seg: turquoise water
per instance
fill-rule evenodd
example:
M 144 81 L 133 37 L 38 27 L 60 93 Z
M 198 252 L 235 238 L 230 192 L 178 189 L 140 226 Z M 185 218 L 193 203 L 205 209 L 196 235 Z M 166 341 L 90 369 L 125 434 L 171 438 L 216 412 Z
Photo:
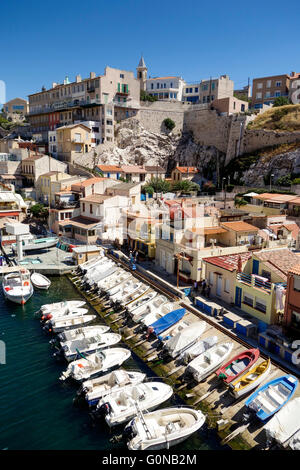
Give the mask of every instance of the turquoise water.
M 52 284 L 49 291 L 45 292 L 35 289 L 34 295 L 23 307 L 9 302 L 4 299 L 1 288 L 0 299 L 0 340 L 4 341 L 6 346 L 6 364 L 0 364 L 0 448 L 12 450 L 68 449 L 85 450 L 111 450 L 124 448 L 124 443 L 112 444 L 109 440 L 113 435 L 121 432 L 121 428 L 110 432 L 105 423 L 100 421 L 94 425 L 86 409 L 75 407 L 72 402 L 78 386 L 70 383 L 63 383 L 58 380 L 61 373 L 66 367 L 66 363 L 56 361 L 52 356 L 54 351 L 49 344 L 50 337 L 43 333 L 39 320 L 32 315 L 42 304 L 81 297 L 66 278 L 52 278 Z M 205 427 L 173 450 L 204 449 L 219 449 L 214 433 Z M 132 358 L 126 363 L 126 367 L 137 370 L 141 369 L 151 374 L 144 364 L 137 358 Z

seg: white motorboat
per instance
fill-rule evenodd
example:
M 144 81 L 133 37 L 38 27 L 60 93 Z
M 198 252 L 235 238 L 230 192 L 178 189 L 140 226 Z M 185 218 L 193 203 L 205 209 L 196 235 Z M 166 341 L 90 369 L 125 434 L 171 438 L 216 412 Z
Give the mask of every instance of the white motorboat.
M 96 416 L 105 416 L 106 423 L 111 427 L 128 421 L 136 415 L 136 403 L 142 411 L 154 409 L 170 398 L 173 394 L 173 390 L 171 386 L 161 382 L 147 382 L 136 385 L 130 385 L 123 387 L 119 390 L 113 392 L 100 399 L 95 412 Z
M 89 310 L 85 308 L 75 308 L 73 309 L 60 309 L 54 310 L 50 313 L 42 315 L 41 320 L 45 321 L 45 322 L 49 320 L 56 319 L 64 317 L 71 317 L 80 316 L 86 314 Z
M 2 288 L 5 298 L 15 303 L 19 304 L 24 305 L 33 294 L 34 290 L 30 278 L 30 273 L 26 268 L 22 268 L 14 272 L 9 273 L 3 276 L 2 283 Z
M 126 310 L 127 314 L 133 314 L 134 311 L 138 308 L 149 303 L 149 302 L 157 296 L 157 292 L 150 288 L 148 288 L 144 293 L 143 295 L 126 306 Z
M 55 246 L 59 240 L 58 237 L 35 238 L 34 238 L 32 235 L 31 238 L 29 238 L 23 239 L 22 244 L 22 248 L 24 252 L 39 250 L 46 249 Z M 15 253 L 17 250 L 17 245 L 18 244 L 14 243 L 10 246 Z
M 92 336 L 95 334 L 101 334 L 99 335 L 106 333 L 110 330 L 110 327 L 106 325 L 96 325 L 92 326 L 89 326 L 76 329 L 68 330 L 61 333 L 59 333 L 57 337 L 60 342 L 71 341 L 77 339 L 82 339 L 87 337 Z
M 58 333 L 62 332 L 66 329 L 76 328 L 83 325 L 87 324 L 95 320 L 98 317 L 95 315 L 81 315 L 83 316 L 67 317 L 59 317 L 58 319 L 54 320 L 47 321 L 46 325 L 44 326 L 44 330 L 48 330 L 49 332 Z
M 162 307 L 162 305 L 166 304 L 168 302 L 168 298 L 166 296 L 162 295 L 158 295 L 148 303 L 139 307 L 133 311 L 128 313 L 130 314 L 129 315 L 133 321 L 133 322 L 137 323 L 142 321 L 144 317 L 145 317 L 149 314 L 154 312 Z
M 289 402 L 274 415 L 267 423 L 264 427 L 266 433 L 267 441 L 269 445 L 275 441 L 278 444 L 283 447 L 287 447 L 291 439 L 300 429 L 300 397 L 295 398 Z
M 198 340 L 205 330 L 206 326 L 206 322 L 202 321 L 198 321 L 193 323 L 185 328 L 184 328 L 175 335 L 169 339 L 165 341 L 163 348 L 163 353 L 174 359 L 180 354 L 182 353 L 191 346 Z
M 68 362 L 73 360 L 81 354 L 90 354 L 95 352 L 115 345 L 121 341 L 121 335 L 114 333 L 106 333 L 101 335 L 95 334 L 94 336 L 81 339 L 77 339 L 61 343 L 61 351 Z M 59 352 L 56 352 L 55 355 L 59 354 Z
M 100 290 L 104 292 L 114 287 L 127 279 L 131 276 L 131 273 L 130 273 L 126 271 L 125 272 L 123 268 L 117 268 L 117 269 L 114 273 L 99 281 L 97 281 L 97 285 Z
M 93 258 L 89 260 L 84 263 L 80 264 L 78 267 L 82 272 L 86 270 L 90 269 L 94 266 L 99 262 L 101 261 L 101 260 L 104 256 L 104 250 L 101 252 L 100 252 L 98 257 L 94 258 Z
M 97 276 L 102 274 L 104 272 L 116 265 L 115 264 L 114 261 L 111 260 L 107 258 L 102 259 L 97 265 L 87 271 L 82 280 L 84 282 L 90 282 L 97 278 Z
M 50 313 L 54 310 L 61 309 L 71 310 L 72 309 L 79 308 L 86 304 L 86 302 L 81 300 L 73 300 L 69 301 L 66 301 L 58 302 L 50 304 L 45 304 L 41 307 L 39 313 L 44 314 Z
M 124 430 L 124 435 L 128 440 L 127 445 L 129 450 L 154 450 L 167 449 L 180 443 L 185 440 L 195 432 L 199 430 L 203 425 L 205 421 L 205 416 L 201 411 L 186 407 L 176 407 L 172 408 L 159 409 L 149 413 L 142 413 L 139 409 L 136 416 L 131 422 L 127 424 Z
M 109 394 L 127 385 L 131 385 L 138 384 L 144 381 L 147 375 L 138 371 L 127 371 L 123 369 L 118 369 L 103 376 L 90 380 L 83 382 L 82 386 L 78 392 L 78 394 L 84 394 L 85 399 L 91 407 L 97 405 L 100 399 Z
M 178 358 L 178 362 L 185 364 L 187 364 L 190 362 L 195 358 L 210 348 L 218 343 L 218 338 L 217 336 L 213 336 L 207 338 L 203 340 L 198 341 L 190 347 L 181 353 Z
M 103 270 L 95 271 L 90 277 L 86 278 L 84 277 L 81 284 L 86 284 L 90 286 L 94 286 L 97 282 L 102 280 L 103 279 L 104 279 L 111 274 L 112 274 L 117 270 L 117 266 L 113 263 L 113 265 L 110 261 L 104 268 Z
M 136 291 L 142 286 L 142 282 L 138 281 L 138 280 L 134 278 L 128 281 L 127 281 L 122 285 L 120 290 L 114 294 L 110 296 L 110 301 L 111 303 L 115 303 L 120 302 L 126 299 Z
M 105 297 L 109 298 L 121 291 L 125 285 L 126 284 L 131 281 L 135 279 L 132 274 L 129 274 L 129 276 L 124 275 L 122 280 L 116 283 L 111 287 L 107 289 L 106 290 L 106 295 Z M 128 274 L 127 271 L 126 274 Z
M 219 367 L 230 354 L 233 348 L 233 342 L 224 342 L 214 346 L 208 350 L 201 354 L 190 362 L 187 367 L 186 372 L 191 374 L 198 383 L 203 380 L 217 370 Z
M 71 362 L 68 366 L 66 371 L 62 373 L 60 380 L 65 380 L 69 377 L 79 382 L 96 377 L 99 375 L 121 366 L 131 355 L 131 351 L 123 348 L 111 348 L 111 349 L 99 351 L 75 361 Z
M 119 304 L 119 305 L 128 307 L 129 306 L 134 302 L 138 300 L 149 290 L 149 286 L 145 284 L 141 283 L 140 287 L 136 289 L 133 290 L 133 291 L 123 298 L 117 301 L 115 301 L 115 304 Z
M 38 273 L 33 273 L 31 276 L 31 281 L 34 286 L 35 287 L 39 289 L 46 290 L 48 290 L 51 284 L 51 282 L 47 277 L 42 274 Z
M 174 324 L 163 332 L 162 334 L 158 335 L 158 339 L 162 342 L 164 343 L 183 331 L 185 329 L 191 326 L 192 325 L 192 321 L 191 320 L 181 319 L 181 320 Z
M 152 324 L 164 316 L 168 313 L 179 308 L 179 305 L 175 303 L 170 301 L 163 304 L 158 308 L 156 310 L 152 309 L 152 311 L 139 320 L 140 323 L 146 326 L 148 326 Z

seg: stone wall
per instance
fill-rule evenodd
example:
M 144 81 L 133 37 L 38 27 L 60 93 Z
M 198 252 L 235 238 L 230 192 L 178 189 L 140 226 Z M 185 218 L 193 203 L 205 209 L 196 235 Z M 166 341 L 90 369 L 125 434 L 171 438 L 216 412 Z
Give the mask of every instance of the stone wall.
M 184 122 L 184 112 L 192 106 L 186 103 L 176 102 L 171 102 L 158 101 L 154 102 L 141 102 L 141 107 L 136 116 L 140 123 L 147 131 L 157 133 L 168 133 L 163 124 L 164 119 L 168 118 L 172 119 L 175 123 L 175 127 L 173 132 L 182 131 Z
M 300 141 L 300 132 L 278 132 L 264 129 L 256 130 L 245 129 L 242 143 L 241 148 L 242 153 L 249 153 L 261 149 L 272 146 Z

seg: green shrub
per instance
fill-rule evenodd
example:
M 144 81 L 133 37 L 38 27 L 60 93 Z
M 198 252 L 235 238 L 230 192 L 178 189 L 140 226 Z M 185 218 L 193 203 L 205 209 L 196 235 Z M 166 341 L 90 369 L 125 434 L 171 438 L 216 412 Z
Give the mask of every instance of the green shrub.
M 163 123 L 168 130 L 172 131 L 175 127 L 175 123 L 172 119 L 168 118 L 167 118 L 165 119 L 164 119 Z
M 287 97 L 279 96 L 281 97 L 277 97 L 274 101 L 273 107 L 278 107 L 283 106 L 291 104 L 290 103 L 289 99 Z

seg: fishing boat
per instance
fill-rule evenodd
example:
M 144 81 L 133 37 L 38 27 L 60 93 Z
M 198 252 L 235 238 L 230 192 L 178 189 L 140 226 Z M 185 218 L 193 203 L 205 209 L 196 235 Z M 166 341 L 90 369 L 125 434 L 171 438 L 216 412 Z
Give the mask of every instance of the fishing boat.
M 35 287 L 42 290 L 48 290 L 51 284 L 51 282 L 47 277 L 42 274 L 38 273 L 33 273 L 31 276 L 31 281 L 34 286 Z
M 150 288 L 148 288 L 144 293 L 144 294 L 126 306 L 126 313 L 128 314 L 133 312 L 138 308 L 143 306 L 147 304 L 153 299 L 157 296 L 157 292 Z
M 183 331 L 185 329 L 191 326 L 192 322 L 191 319 L 186 319 L 183 317 L 182 319 L 164 331 L 163 332 L 163 333 L 158 335 L 157 337 L 160 342 L 164 344 L 164 343 Z
M 174 336 L 164 342 L 162 353 L 174 359 L 182 353 L 197 341 L 204 332 L 207 324 L 203 321 L 197 321 L 188 326 L 184 328 Z
M 291 375 L 285 375 L 268 382 L 257 390 L 246 400 L 245 405 L 249 410 L 250 412 L 255 413 L 258 419 L 265 421 L 284 406 L 293 396 L 298 385 L 298 379 Z M 244 419 L 248 419 L 248 415 L 244 415 Z
M 5 298 L 15 303 L 23 305 L 26 303 L 33 294 L 34 290 L 30 278 L 30 273 L 27 269 L 23 268 L 21 269 L 4 275 L 2 281 L 2 288 Z
M 246 350 L 242 352 L 230 359 L 227 363 L 223 365 L 216 371 L 216 375 L 223 380 L 225 384 L 228 384 L 239 377 L 244 373 L 258 360 L 260 353 L 259 349 L 253 349 Z
M 59 240 L 57 237 L 35 238 L 32 235 L 32 238 L 30 238 L 22 240 L 22 248 L 24 252 L 32 251 L 37 250 L 41 250 L 49 248 L 55 246 Z M 18 244 L 14 243 L 11 246 L 13 251 L 16 252 L 17 250 L 17 245 Z
M 43 326 L 44 331 L 47 331 L 55 333 L 59 333 L 67 329 L 77 328 L 78 327 L 90 323 L 98 317 L 95 315 L 82 315 L 80 316 L 60 317 L 57 319 L 47 321 L 44 327 Z
M 130 420 L 136 413 L 136 403 L 142 411 L 154 409 L 170 398 L 173 394 L 173 390 L 171 386 L 161 382 L 147 382 L 136 385 L 128 385 L 107 395 L 99 400 L 97 407 L 95 411 L 95 416 L 105 416 L 105 420 L 109 427 L 121 424 Z
M 230 388 L 230 392 L 236 399 L 248 393 L 262 383 L 268 376 L 270 372 L 271 368 L 271 363 L 270 359 L 264 361 L 259 364 L 255 364 L 248 372 L 229 384 Z
M 180 443 L 185 440 L 202 427 L 205 422 L 205 416 L 201 411 L 186 407 L 175 407 L 171 408 L 160 409 L 149 413 L 144 413 L 138 409 L 136 417 L 131 422 L 127 424 L 124 430 L 124 436 L 127 440 L 127 445 L 129 450 L 156 450 L 167 449 Z
M 105 292 L 112 288 L 121 283 L 130 277 L 131 275 L 130 273 L 121 268 L 117 268 L 117 270 L 113 273 L 108 276 L 104 279 L 97 281 L 97 286 L 100 290 L 100 291 L 104 293 Z
M 147 331 L 147 335 L 153 335 L 157 336 L 169 328 L 174 325 L 182 319 L 186 312 L 187 311 L 183 308 L 179 308 L 168 313 L 158 320 L 149 326 Z
M 129 317 L 131 318 L 134 323 L 142 322 L 143 319 L 149 314 L 154 312 L 159 309 L 161 309 L 162 305 L 168 303 L 168 299 L 166 296 L 162 295 L 157 295 L 155 298 L 150 301 L 147 305 L 143 305 L 134 310 L 135 311 L 128 312 Z M 148 324 L 150 324 L 154 321 L 150 321 L 150 323 Z M 168 311 L 164 312 L 168 314 Z
M 63 354 L 68 363 L 78 357 L 80 353 L 90 354 L 95 352 L 115 345 L 121 341 L 121 335 L 114 333 L 105 333 L 103 334 L 95 334 L 94 336 L 88 337 L 81 339 L 76 339 L 68 341 L 61 343 L 61 350 L 54 353 L 54 357 L 58 356 Z
M 274 442 L 283 448 L 288 446 L 291 439 L 296 435 L 300 428 L 300 398 L 298 397 L 290 401 L 271 418 L 264 427 L 266 438 L 269 448 Z
M 107 374 L 101 377 L 86 381 L 82 383 L 82 385 L 78 391 L 77 395 L 83 395 L 85 399 L 90 407 L 96 406 L 100 399 L 109 394 L 127 385 L 136 385 L 144 381 L 147 375 L 138 371 L 127 371 L 124 369 L 118 369 Z
M 105 270 L 100 272 L 96 272 L 94 276 L 93 276 L 87 280 L 83 279 L 81 283 L 82 287 L 96 287 L 98 282 L 113 274 L 117 269 L 116 265 L 111 266 L 110 264 Z
M 130 350 L 122 348 L 113 348 L 106 350 L 98 351 L 90 355 L 82 355 L 81 359 L 71 362 L 68 366 L 66 371 L 60 376 L 60 380 L 65 380 L 69 377 L 76 381 L 81 382 L 85 380 L 91 379 L 120 366 L 131 356 Z
M 166 314 L 171 312 L 179 308 L 179 304 L 169 301 L 167 301 L 159 306 L 157 309 L 153 308 L 151 310 L 148 314 L 143 316 L 144 317 L 140 317 L 139 322 L 143 325 L 147 327 L 154 323 L 165 316 Z
M 50 304 L 45 304 L 40 308 L 39 313 L 42 314 L 50 313 L 54 310 L 61 309 L 71 310 L 73 308 L 79 308 L 86 304 L 86 302 L 81 300 L 71 300 L 66 301 L 58 302 Z
M 103 273 L 107 272 L 108 271 L 115 266 L 115 262 L 109 259 L 104 259 L 101 261 L 95 266 L 91 269 L 87 271 L 87 273 L 83 275 L 82 282 L 88 283 L 96 281 L 97 279 L 101 280 L 102 278 Z
M 178 357 L 178 363 L 187 364 L 192 361 L 192 360 L 218 343 L 218 337 L 216 336 L 211 336 L 213 337 L 209 337 L 204 340 L 197 341 L 197 342 L 182 352 Z
M 224 342 L 214 346 L 207 351 L 201 354 L 190 362 L 186 370 L 186 374 L 191 374 L 196 381 L 199 382 L 203 380 L 217 370 L 220 365 L 224 362 L 231 352 L 233 348 L 233 342 Z
M 110 328 L 109 326 L 105 325 L 95 325 L 93 326 L 89 326 L 65 331 L 61 333 L 59 333 L 57 337 L 60 342 L 71 341 L 75 339 L 82 339 L 93 335 L 94 334 L 103 334 L 108 332 Z
M 90 259 L 84 263 L 80 264 L 78 267 L 79 271 L 83 272 L 88 270 L 92 268 L 93 266 L 97 265 L 97 263 L 101 261 L 101 260 L 104 256 L 104 250 L 101 251 L 103 252 L 100 252 L 98 257 Z
M 110 288 L 105 289 L 105 294 L 104 298 L 109 299 L 113 296 L 119 292 L 130 282 L 135 280 L 131 273 L 127 273 L 123 275 L 122 274 L 122 279 L 119 279 L 119 281 L 114 283 Z

